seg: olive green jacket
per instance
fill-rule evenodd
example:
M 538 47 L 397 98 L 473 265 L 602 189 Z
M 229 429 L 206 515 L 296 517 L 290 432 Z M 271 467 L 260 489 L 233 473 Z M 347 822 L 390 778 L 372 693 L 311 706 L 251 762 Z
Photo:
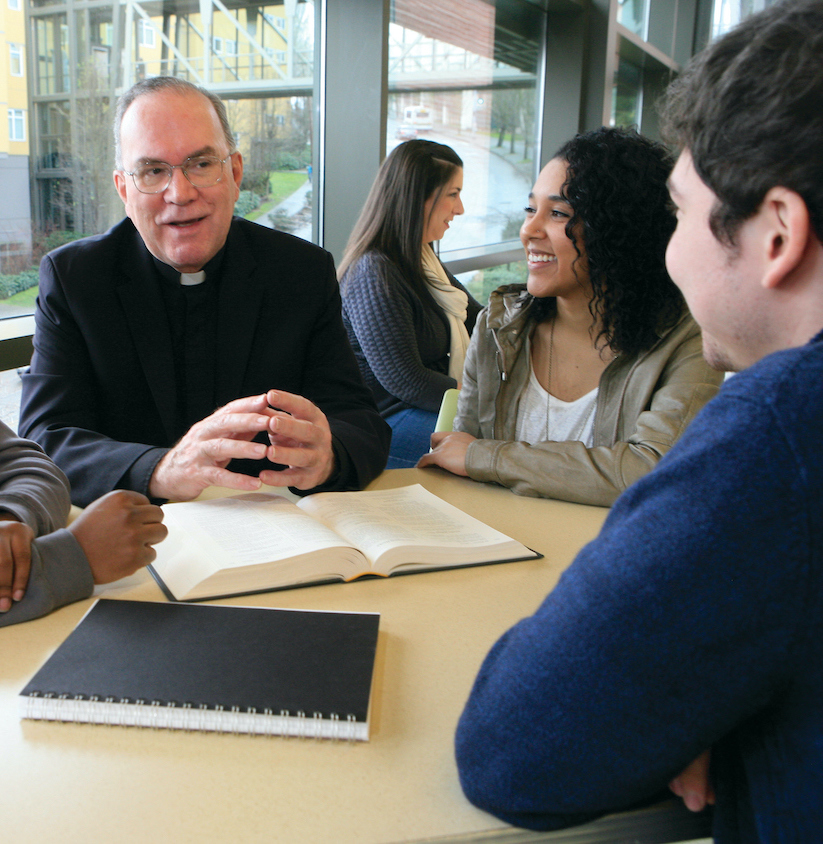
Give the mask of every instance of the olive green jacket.
M 704 405 L 717 393 L 724 374 L 711 369 L 703 358 L 700 330 L 688 312 L 648 350 L 635 357 L 617 356 L 604 371 L 600 379 L 593 428 L 593 446 L 589 449 L 581 442 L 543 442 L 532 445 L 514 440 L 519 401 L 530 373 L 529 337 L 535 325 L 527 307 L 521 307 L 525 288 L 518 286 L 492 292 L 489 304 L 478 317 L 465 364 L 454 429 L 479 438 L 469 446 L 465 462 L 468 475 L 475 480 L 498 483 L 522 495 L 560 499 L 587 504 L 610 506 L 623 490 L 653 468 Z

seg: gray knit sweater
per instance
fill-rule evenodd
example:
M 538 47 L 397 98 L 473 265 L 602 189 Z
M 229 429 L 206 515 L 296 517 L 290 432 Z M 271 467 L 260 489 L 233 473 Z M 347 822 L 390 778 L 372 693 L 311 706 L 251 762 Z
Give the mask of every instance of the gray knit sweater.
M 426 306 L 404 281 L 398 267 L 382 254 L 372 250 L 364 255 L 348 269 L 341 283 L 344 322 L 364 380 L 372 391 L 379 410 L 384 418 L 411 406 L 437 412 L 445 391 L 456 386 L 456 381 L 448 375 L 450 339 L 447 317 L 440 311 L 436 312 Z M 481 306 L 469 295 L 466 328 L 471 333 Z M 452 285 L 465 290 L 453 276 L 449 275 Z

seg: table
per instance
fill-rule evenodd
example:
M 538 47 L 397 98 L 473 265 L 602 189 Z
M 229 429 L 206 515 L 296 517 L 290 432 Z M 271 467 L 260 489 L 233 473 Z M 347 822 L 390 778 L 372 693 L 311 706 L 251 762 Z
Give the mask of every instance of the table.
M 534 610 L 582 545 L 597 533 L 608 510 L 563 502 L 518 497 L 504 489 L 449 475 L 439 469 L 386 471 L 369 488 L 389 488 L 416 482 L 545 555 L 544 559 L 284 591 L 224 600 L 219 603 L 329 610 L 381 612 L 371 741 L 352 743 L 200 733 L 19 720 L 17 694 L 83 615 L 92 601 L 81 601 L 39 620 L 0 629 L 0 831 L 5 842 L 169 841 L 174 842 L 342 842 L 476 841 L 491 842 L 680 841 L 708 834 L 705 819 L 693 817 L 674 800 L 643 811 L 618 815 L 567 832 L 540 834 L 514 829 L 471 806 L 460 791 L 452 750 L 453 730 L 481 660 L 502 631 Z M 96 596 L 157 601 L 165 598 L 144 569 L 133 576 L 97 589 Z

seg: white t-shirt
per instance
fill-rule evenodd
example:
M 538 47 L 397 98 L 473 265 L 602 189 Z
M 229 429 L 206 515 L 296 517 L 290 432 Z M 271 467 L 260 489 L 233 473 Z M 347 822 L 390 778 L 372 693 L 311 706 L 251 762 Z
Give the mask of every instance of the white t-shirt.
M 540 385 L 532 367 L 529 380 L 520 399 L 516 424 L 516 440 L 532 444 L 548 441 L 581 441 L 588 447 L 593 446 L 593 427 L 598 390 L 597 388 L 573 402 L 565 402 L 551 395 Z

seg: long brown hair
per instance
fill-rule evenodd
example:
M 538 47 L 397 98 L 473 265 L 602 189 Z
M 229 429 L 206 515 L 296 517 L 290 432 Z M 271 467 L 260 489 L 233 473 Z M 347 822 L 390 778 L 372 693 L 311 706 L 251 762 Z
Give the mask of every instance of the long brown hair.
M 350 237 L 342 260 L 338 269 L 338 276 L 344 288 L 346 271 L 367 252 L 376 251 L 395 264 L 400 270 L 404 280 L 427 305 L 430 301 L 422 265 L 421 250 L 425 228 L 428 221 L 424 219 L 424 207 L 427 200 L 433 197 L 435 205 L 443 189 L 463 163 L 459 156 L 448 146 L 427 140 L 417 139 L 400 144 L 388 155 L 381 166 Z

